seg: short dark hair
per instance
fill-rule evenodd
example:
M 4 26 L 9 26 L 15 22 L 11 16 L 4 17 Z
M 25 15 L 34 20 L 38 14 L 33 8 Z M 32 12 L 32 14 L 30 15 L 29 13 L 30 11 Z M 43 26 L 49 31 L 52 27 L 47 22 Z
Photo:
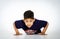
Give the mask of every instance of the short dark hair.
M 30 18 L 34 19 L 34 12 L 30 10 L 28 10 L 24 12 L 24 19 Z

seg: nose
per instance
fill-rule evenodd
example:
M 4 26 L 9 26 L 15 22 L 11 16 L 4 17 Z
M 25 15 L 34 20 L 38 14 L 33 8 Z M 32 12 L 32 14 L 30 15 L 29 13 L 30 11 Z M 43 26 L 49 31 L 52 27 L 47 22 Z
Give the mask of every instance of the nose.
M 26 24 L 29 26 L 31 26 L 31 23 Z

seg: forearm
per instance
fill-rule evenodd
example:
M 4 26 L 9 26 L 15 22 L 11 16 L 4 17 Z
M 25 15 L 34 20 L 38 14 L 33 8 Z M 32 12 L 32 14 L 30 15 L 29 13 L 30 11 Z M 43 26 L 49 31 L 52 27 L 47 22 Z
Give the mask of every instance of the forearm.
M 15 25 L 16 24 L 13 24 L 15 32 L 17 33 L 15 34 L 19 34 L 19 32 Z
M 42 31 L 41 33 L 45 33 L 48 27 L 48 25 L 46 25 L 46 26 Z
M 46 31 L 48 27 L 48 23 L 45 28 L 42 30 L 40 34 L 45 34 Z

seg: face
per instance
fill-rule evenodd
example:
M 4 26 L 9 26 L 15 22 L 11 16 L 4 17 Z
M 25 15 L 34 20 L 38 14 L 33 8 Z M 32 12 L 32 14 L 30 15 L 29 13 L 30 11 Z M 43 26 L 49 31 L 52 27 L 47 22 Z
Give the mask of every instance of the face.
M 34 21 L 35 21 L 35 19 L 27 18 L 29 19 L 24 19 L 24 23 L 25 21 L 26 26 L 31 27 L 32 26 Z

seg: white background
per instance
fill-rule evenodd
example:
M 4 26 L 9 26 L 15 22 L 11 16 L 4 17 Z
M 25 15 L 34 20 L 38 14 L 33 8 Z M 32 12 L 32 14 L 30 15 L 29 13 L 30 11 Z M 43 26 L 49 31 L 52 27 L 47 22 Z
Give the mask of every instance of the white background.
M 49 25 L 48 30 L 45 32 L 49 35 L 50 34 L 56 35 L 54 34 L 59 35 L 60 35 L 60 0 L 0 0 L 0 37 L 4 37 L 2 36 L 9 34 L 7 35 L 12 34 L 12 35 L 15 34 L 13 27 L 13 25 L 14 21 L 23 19 L 23 13 L 27 10 L 32 10 L 34 12 L 35 18 L 42 20 L 44 20 L 48 21 Z

